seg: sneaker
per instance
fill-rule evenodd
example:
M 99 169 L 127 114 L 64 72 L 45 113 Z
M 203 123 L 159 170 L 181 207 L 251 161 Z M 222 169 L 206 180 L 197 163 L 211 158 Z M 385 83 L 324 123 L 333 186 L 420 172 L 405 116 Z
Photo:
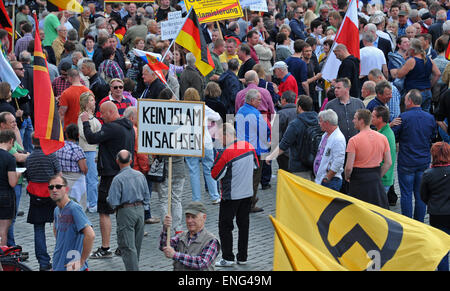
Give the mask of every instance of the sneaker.
M 96 213 L 97 211 L 97 206 L 93 206 L 95 207 L 88 207 L 88 212 L 91 213 Z
M 95 252 L 94 251 L 90 257 L 90 259 L 97 259 L 112 258 L 112 253 L 109 249 L 107 250 L 103 250 L 100 246 Z
M 212 201 L 212 204 L 215 205 L 219 204 L 221 200 L 220 198 L 217 199 Z
M 152 218 L 154 217 L 147 219 L 145 220 L 145 224 L 156 224 L 160 222 L 160 218 Z
M 121 256 L 121 252 L 119 248 L 118 247 L 114 253 L 116 256 Z
M 246 265 L 247 263 L 247 261 L 241 261 L 237 260 L 237 264 L 240 265 Z
M 234 265 L 234 261 L 230 261 L 223 259 L 220 260 L 215 263 L 216 268 L 217 267 L 232 267 L 230 266 Z

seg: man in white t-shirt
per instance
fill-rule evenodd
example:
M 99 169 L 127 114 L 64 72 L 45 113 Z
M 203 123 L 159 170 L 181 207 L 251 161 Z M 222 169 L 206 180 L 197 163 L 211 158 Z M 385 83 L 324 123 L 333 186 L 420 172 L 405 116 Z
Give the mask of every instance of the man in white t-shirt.
M 367 76 L 369 72 L 373 69 L 380 69 L 387 78 L 388 76 L 388 71 L 385 57 L 383 51 L 373 46 L 374 39 L 374 35 L 369 32 L 365 32 L 362 39 L 364 46 L 360 51 L 361 68 L 360 72 L 360 76 Z

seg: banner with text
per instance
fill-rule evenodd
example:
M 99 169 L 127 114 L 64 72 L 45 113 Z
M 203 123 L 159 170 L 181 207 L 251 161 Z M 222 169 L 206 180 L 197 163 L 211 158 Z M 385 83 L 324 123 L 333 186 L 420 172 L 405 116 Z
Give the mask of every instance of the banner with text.
M 224 20 L 241 17 L 243 16 L 243 12 L 239 0 L 184 0 L 187 11 L 189 11 L 191 7 L 193 7 L 198 17 L 199 23 L 204 23 L 217 21 Z
M 158 100 L 144 99 L 138 101 L 138 153 L 143 153 L 165 155 L 203 157 L 204 153 L 204 122 L 205 108 L 203 102 L 179 101 L 166 101 Z

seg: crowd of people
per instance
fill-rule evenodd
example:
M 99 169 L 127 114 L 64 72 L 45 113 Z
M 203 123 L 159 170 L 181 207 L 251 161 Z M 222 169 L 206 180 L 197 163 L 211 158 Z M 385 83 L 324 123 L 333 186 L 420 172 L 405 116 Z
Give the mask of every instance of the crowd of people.
M 10 83 L 0 82 L 0 245 L 14 245 L 14 223 L 18 210 L 24 184 L 31 200 L 27 221 L 34 225 L 35 252 L 41 270 L 87 269 L 87 260 L 113 257 L 110 242 L 112 228 L 110 215 L 117 213 L 118 247 L 114 252 L 122 257 L 127 270 L 137 270 L 145 223 L 163 225 L 160 248 L 174 263 L 174 270 L 211 270 L 247 262 L 250 214 L 264 211 L 258 204 L 258 190 L 271 188 L 273 160 L 277 160 L 278 168 L 332 189 L 387 209 L 398 201 L 394 185 L 398 181 L 402 214 L 423 222 L 428 208 L 431 225 L 450 234 L 450 158 L 448 122 L 450 118 L 450 62 L 446 54 L 450 36 L 449 0 L 422 1 L 410 0 L 360 1 L 358 7 L 360 58 L 353 56 L 344 44 L 333 44 L 348 6 L 348 0 L 267 1 L 268 12 L 246 10 L 243 17 L 202 24 L 201 33 L 209 49 L 215 68 L 205 77 L 197 70 L 195 56 L 182 47 L 161 38 L 161 22 L 167 20 L 168 13 L 183 9 L 177 1 L 165 0 L 144 4 L 95 1 L 82 1 L 83 12 L 78 14 L 67 11 L 47 11 L 45 1 L 19 1 L 14 24 L 19 36 L 13 48 L 6 30 L 0 29 L 1 49 L 28 95 L 18 99 L 12 98 Z M 205 154 L 203 158 L 172 156 L 171 215 L 168 210 L 168 157 L 138 153 L 137 99 L 205 101 Z M 53 154 L 45 155 L 34 135 L 34 94 L 33 69 L 34 33 L 38 27 L 60 119 L 64 129 L 65 146 Z M 203 179 L 211 203 L 219 207 L 219 237 L 205 229 L 207 197 L 200 195 Z M 169 70 L 163 70 L 166 83 L 134 52 L 133 48 L 160 54 Z M 321 70 L 332 52 L 341 62 L 334 80 L 323 80 Z M 46 247 L 45 224 L 53 222 L 57 242 L 52 263 Z M 101 245 L 91 253 L 95 234 L 85 211 L 99 213 Z M 191 183 L 193 201 L 183 210 L 181 202 L 186 178 Z M 238 251 L 234 256 L 232 233 L 234 219 L 239 228 Z M 69 250 L 79 250 L 80 262 L 67 264 L 65 254 Z M 160 203 L 159 209 L 151 208 L 151 192 L 157 192 Z M 439 265 L 439 270 L 449 270 L 448 256 Z M 5 1 L 7 11 L 12 14 L 11 3 Z M 31 11 L 37 12 L 38 23 L 34 21 Z M 16 168 L 27 168 L 24 173 L 16 172 Z M 188 230 L 183 232 L 183 218 Z

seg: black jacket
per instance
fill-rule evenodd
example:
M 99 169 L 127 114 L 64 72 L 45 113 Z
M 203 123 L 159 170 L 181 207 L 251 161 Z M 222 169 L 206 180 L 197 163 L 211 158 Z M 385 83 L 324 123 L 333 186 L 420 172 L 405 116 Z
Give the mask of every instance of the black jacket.
M 108 123 L 104 123 L 100 131 L 95 133 L 91 131 L 89 122 L 87 121 L 83 123 L 83 128 L 86 139 L 90 144 L 99 144 L 98 161 L 97 166 L 99 176 L 115 176 L 120 170 L 120 169 L 116 162 L 116 155 L 120 150 L 125 149 L 132 153 L 134 152 L 135 144 L 135 134 L 131 121 L 125 118 L 121 118 Z
M 289 172 L 300 172 L 308 170 L 306 166 L 302 164 L 301 160 L 300 160 L 302 148 L 301 147 L 302 143 L 302 139 L 305 133 L 305 124 L 307 126 L 318 125 L 318 114 L 314 111 L 310 111 L 297 114 L 297 118 L 291 121 L 288 126 L 279 145 L 279 148 L 284 151 L 289 150 Z
M 450 215 L 450 165 L 445 167 L 436 167 L 428 169 L 423 173 L 421 186 L 420 191 L 422 200 L 427 204 L 428 208 L 428 213 L 432 215 Z
M 352 97 L 359 98 L 360 96 L 359 71 L 360 73 L 360 63 L 359 59 L 358 59 L 352 55 L 350 55 L 342 61 L 338 71 L 337 78 L 339 78 L 348 77 L 351 82 L 350 96 Z

